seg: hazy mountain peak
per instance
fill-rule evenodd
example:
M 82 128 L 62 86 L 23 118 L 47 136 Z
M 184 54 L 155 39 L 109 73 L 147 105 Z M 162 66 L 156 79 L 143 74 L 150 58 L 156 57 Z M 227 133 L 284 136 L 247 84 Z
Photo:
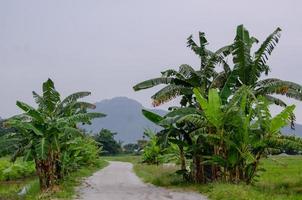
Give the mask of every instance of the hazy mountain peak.
M 93 112 L 101 112 L 106 114 L 107 116 L 103 118 L 93 120 L 92 125 L 88 126 L 85 125 L 84 128 L 88 131 L 95 133 L 99 132 L 102 128 L 106 128 L 118 133 L 115 138 L 118 140 L 122 140 L 126 143 L 132 142 L 136 142 L 137 140 L 142 138 L 144 130 L 148 128 L 155 130 L 160 130 L 160 128 L 145 118 L 142 114 L 141 110 L 144 108 L 141 103 L 133 99 L 126 97 L 115 97 L 111 99 L 106 99 L 96 103 L 95 102 L 96 108 Z M 166 111 L 158 109 L 154 109 L 153 111 L 162 115 L 166 113 Z

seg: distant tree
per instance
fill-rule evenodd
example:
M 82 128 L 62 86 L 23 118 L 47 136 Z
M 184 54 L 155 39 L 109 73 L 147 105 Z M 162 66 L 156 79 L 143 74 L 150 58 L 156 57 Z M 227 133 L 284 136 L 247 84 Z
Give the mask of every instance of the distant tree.
M 4 126 L 5 119 L 0 119 L 0 147 L 5 146 L 5 148 L 0 148 L 0 156 L 10 155 L 14 153 L 17 148 L 15 142 L 9 142 L 6 140 L 10 132 L 11 133 L 16 131 L 16 130 L 12 128 L 8 128 Z
M 126 153 L 136 153 L 139 149 L 139 145 L 134 143 L 130 143 L 128 144 L 127 144 L 123 146 L 125 154 Z
M 98 142 L 101 147 L 102 145 L 102 154 L 105 155 L 111 155 L 121 153 L 122 149 L 121 146 L 121 142 L 116 141 L 114 138 L 114 137 L 117 133 L 111 131 L 107 129 L 103 129 L 96 135 L 95 136 L 95 140 Z

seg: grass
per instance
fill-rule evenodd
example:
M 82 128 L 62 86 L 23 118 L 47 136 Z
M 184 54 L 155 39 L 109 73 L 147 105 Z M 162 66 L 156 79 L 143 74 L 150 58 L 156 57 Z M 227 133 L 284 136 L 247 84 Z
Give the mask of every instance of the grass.
M 29 179 L 25 179 L 17 181 L 8 181 L 10 182 L 5 181 L 0 182 L 0 200 L 15 200 L 19 199 L 32 200 L 44 199 L 48 200 L 53 199 L 67 199 L 65 200 L 72 199 L 76 194 L 76 190 L 75 192 L 76 186 L 80 185 L 83 178 L 90 176 L 95 172 L 107 166 L 109 163 L 103 160 L 99 160 L 96 166 L 87 166 L 69 174 L 65 179 L 61 181 L 57 187 L 55 187 L 53 191 L 41 193 L 39 187 L 39 182 L 36 177 Z M 20 197 L 18 194 L 24 186 L 29 186 L 28 192 L 25 197 Z
M 140 163 L 141 159 L 140 156 L 131 155 L 123 154 L 125 155 L 109 156 L 103 156 L 103 159 L 109 161 L 116 161 L 129 162 L 135 164 L 136 164 Z
M 183 182 L 181 177 L 174 173 L 178 167 L 158 165 L 160 166 L 152 165 L 147 165 L 139 163 L 140 158 L 136 156 L 120 156 L 118 157 L 110 157 L 109 160 L 115 160 L 132 162 L 134 165 L 134 170 L 139 177 L 144 181 L 159 186 L 197 191 L 208 196 L 211 200 L 220 200 L 222 199 L 233 200 L 297 200 L 302 199 L 302 156 L 274 156 L 263 160 L 262 166 L 266 171 L 261 173 L 257 181 L 252 185 L 240 184 L 214 183 L 203 185 L 192 184 Z

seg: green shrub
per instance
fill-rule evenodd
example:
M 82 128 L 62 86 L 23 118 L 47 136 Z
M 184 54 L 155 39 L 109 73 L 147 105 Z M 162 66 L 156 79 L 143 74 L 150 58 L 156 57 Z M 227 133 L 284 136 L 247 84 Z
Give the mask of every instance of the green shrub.
M 148 130 L 146 130 L 145 135 L 147 135 L 149 138 L 150 139 L 147 144 L 144 148 L 144 151 L 142 156 L 142 160 L 144 163 L 151 164 L 159 164 L 161 161 L 161 149 L 159 145 L 158 144 L 158 138 L 152 131 Z
M 20 179 L 25 177 L 32 176 L 35 172 L 35 166 L 33 162 L 24 162 L 20 160 L 18 160 L 14 163 L 10 162 L 8 158 L 2 158 L 0 161 L 0 181 L 4 181 Z
M 62 153 L 62 156 L 60 160 L 62 168 L 62 175 L 68 174 L 72 171 L 74 171 L 82 166 L 91 166 L 96 165 L 99 157 L 100 148 L 98 147 L 96 142 L 91 137 L 87 136 L 82 136 L 84 137 L 78 137 L 65 143 Z

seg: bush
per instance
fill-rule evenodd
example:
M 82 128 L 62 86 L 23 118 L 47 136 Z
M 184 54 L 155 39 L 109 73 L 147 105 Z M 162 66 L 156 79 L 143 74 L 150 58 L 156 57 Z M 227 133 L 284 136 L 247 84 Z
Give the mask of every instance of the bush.
M 144 148 L 144 151 L 142 156 L 142 160 L 144 163 L 151 164 L 159 164 L 161 161 L 161 155 L 162 153 L 161 148 L 158 144 L 158 138 L 152 131 L 148 130 L 145 133 L 149 138 L 150 139 L 147 144 Z
M 35 166 L 33 162 L 24 162 L 20 160 L 18 160 L 14 163 L 10 162 L 8 158 L 2 158 L 0 161 L 0 181 L 4 181 L 13 180 L 19 179 L 31 176 L 35 174 Z
M 60 162 L 61 162 L 62 170 L 62 176 L 71 172 L 72 171 L 74 171 L 82 166 L 89 166 L 96 165 L 99 157 L 100 149 L 95 141 L 95 140 L 88 136 L 84 136 L 82 137 L 78 137 L 74 139 L 67 142 L 64 146 L 64 148 L 62 152 L 62 156 Z

